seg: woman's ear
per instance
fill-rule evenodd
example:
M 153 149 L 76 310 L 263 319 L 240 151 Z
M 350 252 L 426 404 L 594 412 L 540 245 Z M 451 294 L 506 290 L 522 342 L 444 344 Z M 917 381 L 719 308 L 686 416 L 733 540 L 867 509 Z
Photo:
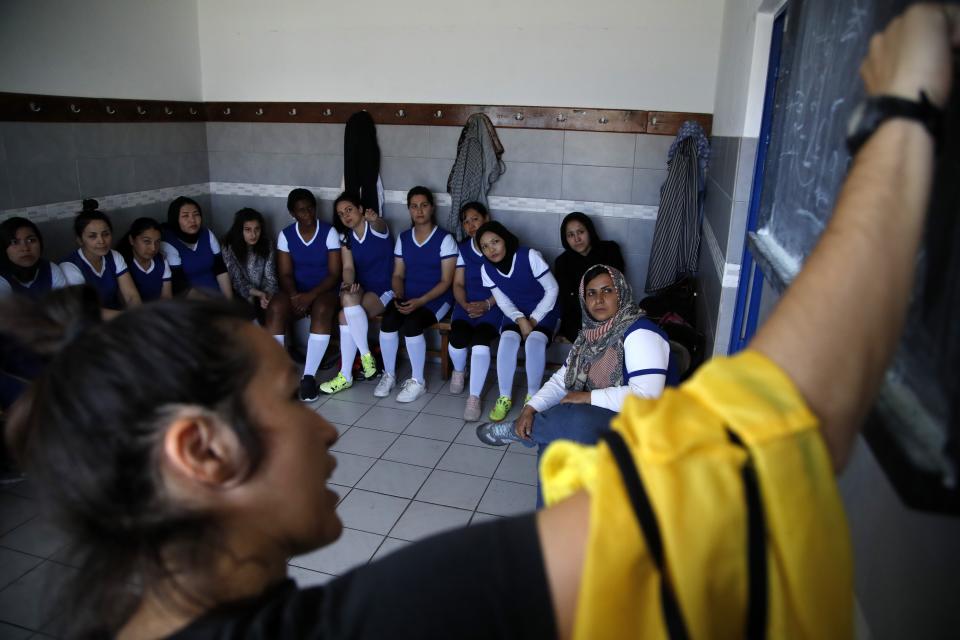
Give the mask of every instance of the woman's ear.
M 247 469 L 247 458 L 235 432 L 216 414 L 198 407 L 183 407 L 172 418 L 163 434 L 163 454 L 165 466 L 175 473 L 181 480 L 210 487 L 225 487 L 235 484 L 245 477 Z

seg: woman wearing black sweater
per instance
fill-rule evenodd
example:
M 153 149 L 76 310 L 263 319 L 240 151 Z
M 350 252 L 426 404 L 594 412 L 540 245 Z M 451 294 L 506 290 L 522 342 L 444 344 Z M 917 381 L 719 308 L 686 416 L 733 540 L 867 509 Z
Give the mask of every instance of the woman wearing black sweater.
M 578 295 L 580 280 L 590 267 L 600 264 L 612 266 L 623 273 L 624 261 L 617 242 L 601 240 L 598 236 L 591 220 L 583 212 L 572 212 L 563 219 L 560 231 L 562 247 L 566 250 L 556 259 L 554 271 L 559 287 L 559 301 L 561 309 L 561 321 L 558 338 L 573 342 L 581 329 L 581 309 Z

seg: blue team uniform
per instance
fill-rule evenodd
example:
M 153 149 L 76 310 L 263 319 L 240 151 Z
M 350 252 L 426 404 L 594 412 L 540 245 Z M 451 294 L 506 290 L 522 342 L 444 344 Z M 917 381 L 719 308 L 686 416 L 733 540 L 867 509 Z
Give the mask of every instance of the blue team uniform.
M 473 238 L 468 237 L 459 244 L 459 253 L 457 268 L 464 270 L 466 297 L 469 302 L 489 299 L 492 295 L 491 290 L 483 285 L 481 271 L 484 261 L 484 255 L 476 248 Z M 503 320 L 503 315 L 500 309 L 495 306 L 478 318 L 470 318 L 465 309 L 459 305 L 455 305 L 451 320 L 464 320 L 474 327 L 482 323 L 489 324 L 496 328 L 500 327 Z
M 371 292 L 378 296 L 392 289 L 393 255 L 394 242 L 389 232 L 379 233 L 367 222 L 365 234 L 362 240 L 353 231 L 349 231 L 349 248 L 353 258 L 357 281 L 366 292 Z
M 442 260 L 457 257 L 456 244 L 446 231 L 436 226 L 422 246 L 415 241 L 412 228 L 401 233 L 395 248 L 395 256 L 403 259 L 405 267 L 404 292 L 407 299 L 421 296 L 435 287 L 442 279 Z M 437 316 L 442 307 L 453 304 L 453 295 L 448 289 L 445 293 L 430 301 L 424 306 Z M 449 237 L 450 241 L 444 241 Z
M 134 257 L 130 272 L 142 300 L 146 302 L 159 299 L 161 296 L 163 284 L 171 280 L 169 267 L 163 256 L 158 253 L 153 259 L 149 272 L 143 270 Z
M 316 232 L 312 240 L 306 241 L 299 234 L 296 222 L 283 229 L 278 240 L 278 251 L 289 253 L 293 266 L 293 273 L 296 290 L 301 293 L 311 290 L 329 275 L 328 255 L 330 251 L 339 251 L 340 246 L 338 236 L 332 226 L 318 219 Z
M 201 289 L 215 293 L 222 292 L 213 269 L 220 251 L 219 243 L 209 229 L 202 228 L 198 236 L 198 240 L 195 246 L 191 247 L 180 239 L 177 235 L 168 229 L 164 229 L 163 233 L 164 251 L 171 267 L 180 267 L 188 284 L 192 288 Z
M 95 288 L 99 295 L 102 307 L 117 310 L 122 308 L 118 279 L 122 275 L 127 272 L 126 263 L 120 254 L 112 250 L 102 258 L 102 270 L 99 274 L 94 271 L 92 267 L 82 255 L 79 248 L 66 258 L 64 262 L 74 265 L 83 276 L 85 282 Z
M 510 299 L 519 311 L 528 316 L 532 313 L 544 296 L 545 290 L 539 279 L 549 272 L 549 268 L 544 264 L 543 270 L 535 275 L 531 267 L 529 254 L 531 249 L 527 247 L 519 247 L 514 255 L 512 267 L 508 274 L 503 274 L 488 260 L 484 258 L 483 272 L 494 285 Z M 553 331 L 559 319 L 558 307 L 559 297 L 553 308 L 538 322 L 537 327 Z M 504 324 L 513 322 L 511 319 L 504 317 Z
M 40 297 L 53 288 L 53 268 L 50 262 L 44 258 L 40 258 L 37 267 L 36 275 L 33 281 L 27 284 L 23 284 L 15 277 L 11 274 L 0 271 L 0 276 L 8 283 L 13 294 L 24 295 L 35 299 Z

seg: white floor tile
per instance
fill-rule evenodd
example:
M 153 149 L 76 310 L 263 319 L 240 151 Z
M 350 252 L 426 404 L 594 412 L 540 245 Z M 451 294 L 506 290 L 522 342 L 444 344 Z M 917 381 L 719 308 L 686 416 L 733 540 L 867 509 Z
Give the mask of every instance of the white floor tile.
M 76 573 L 75 569 L 49 561 L 43 563 L 5 588 L 0 593 L 0 621 L 27 628 L 39 630 L 54 617 L 54 608 L 59 590 L 64 581 Z
M 408 545 L 409 541 L 388 537 L 383 542 L 380 547 L 374 555 L 371 561 L 376 561 Z
M 406 427 L 417 417 L 417 413 L 413 411 L 407 411 L 395 409 L 391 407 L 374 406 L 358 420 L 354 424 L 356 426 L 397 433 L 403 432 Z
M 353 384 L 350 388 L 326 397 L 340 401 L 350 402 L 370 405 L 375 403 L 376 399 L 373 394 L 376 382 L 359 382 L 355 379 Z
M 399 391 L 400 385 L 405 378 L 398 378 L 398 382 L 396 387 L 389 397 L 378 399 L 377 406 L 379 406 L 407 411 L 419 412 L 434 398 L 435 394 L 431 392 L 428 387 L 428 392 L 413 402 L 407 403 L 400 403 L 396 401 L 396 396 Z
M 353 427 L 333 445 L 332 450 L 342 452 L 373 457 L 380 457 L 387 450 L 397 437 L 392 433 L 358 427 Z
M 330 483 L 350 487 L 354 486 L 376 461 L 375 457 L 370 457 L 351 454 L 343 452 L 335 451 L 331 453 L 337 461 L 337 465 L 331 477 Z
M 420 413 L 405 429 L 404 434 L 442 440 L 449 442 L 453 441 L 460 432 L 464 423 L 462 418 L 455 418 L 424 413 Z
M 505 516 L 535 511 L 536 503 L 536 487 L 529 485 L 498 480 L 492 480 L 477 508 L 479 512 Z
M 500 480 L 536 485 L 537 483 L 537 458 L 533 456 L 507 452 L 496 471 L 493 477 Z
M 506 447 L 499 447 L 486 444 L 479 440 L 476 434 L 476 430 L 479 423 L 471 422 L 465 424 L 460 433 L 454 440 L 455 443 L 469 445 L 487 449 L 500 450 L 506 450 Z
M 437 394 L 422 410 L 423 413 L 431 414 L 456 418 L 462 418 L 464 409 L 465 397 L 441 394 Z
M 477 512 L 474 513 L 470 523 L 472 525 L 474 525 L 486 522 L 498 520 L 504 517 L 496 515 Z
M 345 432 L 351 428 L 349 425 L 345 425 L 331 422 L 332 426 L 337 430 L 338 436 L 342 436 Z
M 288 564 L 334 575 L 340 575 L 352 568 L 365 563 L 369 560 L 380 545 L 385 536 L 345 528 L 339 540 L 332 544 L 304 555 L 292 558 Z
M 530 456 L 536 456 L 538 452 L 538 446 L 529 447 L 517 442 L 513 442 L 507 446 L 509 453 Z
M 483 495 L 489 481 L 487 478 L 439 470 L 434 470 L 416 496 L 416 500 L 452 507 L 474 510 Z
M 470 511 L 414 501 L 394 527 L 390 534 L 391 537 L 412 541 L 416 540 L 447 530 L 466 526 L 472 516 Z
M 399 518 L 409 503 L 409 499 L 401 498 L 355 489 L 337 506 L 337 511 L 345 527 L 373 533 L 387 534 Z
M 43 561 L 42 559 L 16 551 L 8 549 L 0 548 L 0 589 L 2 589 L 25 574 Z
M 496 450 L 459 444 L 452 444 L 438 463 L 437 469 L 452 471 L 486 477 L 492 477 L 505 453 L 503 449 Z
M 28 521 L 38 515 L 40 511 L 39 505 L 36 501 L 29 499 L 10 493 L 0 493 L 0 535 L 5 534 Z
M 67 538 L 65 534 L 42 516 L 38 516 L 18 527 L 12 531 L 0 537 L 0 546 L 12 549 L 37 556 L 49 557 L 67 543 Z
M 382 455 L 383 459 L 433 468 L 449 445 L 445 442 L 411 436 L 400 435 L 388 450 Z
M 413 498 L 431 472 L 428 468 L 384 460 L 378 460 L 356 485 L 356 488 L 406 498 Z
M 294 580 L 300 588 L 304 589 L 325 584 L 337 576 L 290 565 L 287 572 L 288 576 Z
M 339 504 L 352 490 L 352 488 L 348 486 L 339 485 L 332 483 L 328 483 L 327 487 L 338 495 L 337 503 Z
M 343 401 L 335 399 L 331 399 L 323 405 L 319 413 L 329 421 L 347 425 L 353 425 L 361 416 L 367 412 L 372 404 L 363 404 Z

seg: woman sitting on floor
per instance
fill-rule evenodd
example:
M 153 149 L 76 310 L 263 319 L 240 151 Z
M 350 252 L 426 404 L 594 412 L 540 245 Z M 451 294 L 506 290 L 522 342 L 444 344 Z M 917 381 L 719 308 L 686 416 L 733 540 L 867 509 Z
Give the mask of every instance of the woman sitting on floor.
M 279 289 L 277 277 L 276 258 L 273 243 L 265 231 L 265 222 L 260 212 L 251 208 L 243 208 L 235 214 L 234 222 L 224 238 L 223 258 L 231 279 L 232 285 L 239 298 L 249 303 L 255 318 L 263 325 L 266 317 L 266 310 L 272 297 Z
M 118 244 L 117 249 L 127 262 L 131 276 L 143 302 L 172 297 L 172 272 L 168 262 L 160 250 L 161 246 L 162 226 L 155 220 L 147 216 L 135 219 L 127 233 Z
M 602 432 L 609 429 L 610 422 L 620 411 L 628 395 L 655 398 L 661 395 L 667 380 L 670 348 L 666 335 L 633 303 L 631 288 L 620 271 L 605 265 L 598 265 L 591 268 L 582 278 L 579 295 L 583 326 L 565 363 L 528 402 L 515 422 L 487 423 L 477 427 L 477 436 L 486 444 L 500 446 L 516 441 L 528 447 L 538 446 L 538 458 L 549 443 L 560 438 L 594 445 Z M 543 504 L 538 493 L 538 507 Z
M 199 203 L 188 197 L 181 196 L 172 201 L 168 209 L 167 220 L 163 235 L 162 250 L 171 268 L 172 274 L 173 293 L 178 295 L 199 296 L 222 295 L 231 300 L 233 296 L 231 282 L 221 254 L 220 244 L 211 230 L 203 226 L 203 215 Z

